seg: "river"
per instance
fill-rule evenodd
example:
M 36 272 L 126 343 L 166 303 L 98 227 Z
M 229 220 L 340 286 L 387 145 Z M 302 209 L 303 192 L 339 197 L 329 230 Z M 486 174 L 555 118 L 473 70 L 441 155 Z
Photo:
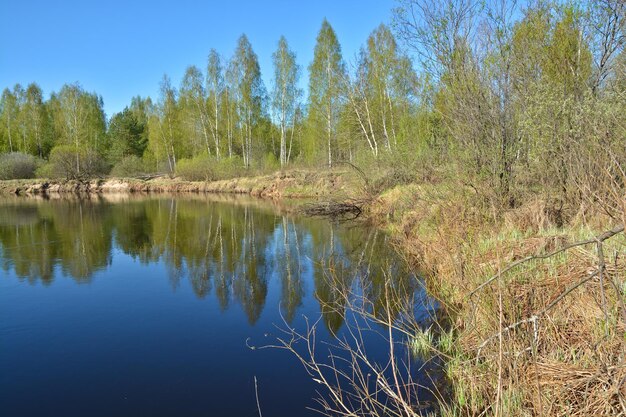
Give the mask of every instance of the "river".
M 336 223 L 289 214 L 283 207 L 253 199 L 196 195 L 192 197 L 111 195 L 86 198 L 3 197 L 0 204 L 0 416 L 259 416 L 259 405 L 264 417 L 314 416 L 316 390 L 321 390 L 294 355 L 282 349 L 261 347 L 276 344 L 284 329 L 302 329 L 319 319 L 315 341 L 325 348 L 345 335 L 346 300 L 328 280 L 328 269 L 342 285 L 367 299 L 373 311 L 385 308 L 389 285 L 417 300 L 415 319 L 427 323 L 437 305 L 427 296 L 419 278 L 397 258 L 385 233 L 353 223 Z M 389 346 L 374 335 L 365 337 L 371 357 L 385 360 Z M 418 379 L 429 380 L 415 358 Z

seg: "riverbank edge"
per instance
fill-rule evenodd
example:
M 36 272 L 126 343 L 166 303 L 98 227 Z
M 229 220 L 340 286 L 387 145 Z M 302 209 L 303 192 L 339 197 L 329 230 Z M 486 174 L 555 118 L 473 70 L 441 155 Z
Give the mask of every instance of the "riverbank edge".
M 244 177 L 207 182 L 203 181 L 188 181 L 177 178 L 161 177 L 143 180 L 131 178 L 114 178 L 96 179 L 80 181 L 76 180 L 50 180 L 44 179 L 10 180 L 0 181 L 0 194 L 29 195 L 64 194 L 164 193 L 199 193 L 238 194 L 270 199 L 293 198 L 322 198 L 332 195 L 349 195 L 351 187 L 346 178 L 345 172 L 337 171 L 317 172 L 316 171 L 298 171 L 278 172 L 268 175 Z
M 420 344 L 429 345 L 430 354 L 443 357 L 453 394 L 449 401 L 441 401 L 441 416 L 477 416 L 490 415 L 525 416 L 613 415 L 626 407 L 626 320 L 623 301 L 618 300 L 626 291 L 626 261 L 618 255 L 626 246 L 626 238 L 623 229 L 604 242 L 604 254 L 611 253 L 603 279 L 587 279 L 599 265 L 598 237 L 619 229 L 625 219 L 612 219 L 591 206 L 569 207 L 538 194 L 513 209 L 499 209 L 489 192 L 450 179 L 437 184 L 417 183 L 396 186 L 381 193 L 370 206 L 366 216 L 391 235 L 401 254 L 427 274 L 426 285 L 429 292 L 440 301 L 451 324 L 450 328 L 430 328 L 415 337 Z M 587 244 L 566 249 L 584 240 Z

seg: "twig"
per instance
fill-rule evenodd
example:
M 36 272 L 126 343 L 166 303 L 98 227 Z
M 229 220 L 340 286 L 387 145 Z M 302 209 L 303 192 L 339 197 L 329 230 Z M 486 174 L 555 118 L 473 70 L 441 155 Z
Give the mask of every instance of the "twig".
M 259 401 L 258 388 L 257 384 L 257 380 L 256 376 L 254 376 L 255 390 L 257 407 L 259 415 L 259 417 L 262 417 L 262 414 Z

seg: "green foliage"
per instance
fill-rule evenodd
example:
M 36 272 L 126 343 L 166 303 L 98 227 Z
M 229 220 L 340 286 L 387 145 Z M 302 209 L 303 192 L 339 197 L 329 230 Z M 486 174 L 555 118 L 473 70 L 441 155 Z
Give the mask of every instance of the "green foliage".
M 122 158 L 119 162 L 115 164 L 111 170 L 110 175 L 114 177 L 120 177 L 124 178 L 135 177 L 147 173 L 142 159 L 134 155 L 130 155 Z
M 324 150 L 328 166 L 332 167 L 334 156 L 337 152 L 337 129 L 339 122 L 339 116 L 343 99 L 341 92 L 346 78 L 346 69 L 342 56 L 341 47 L 335 32 L 325 18 L 318 34 L 314 51 L 314 58 L 309 67 L 309 119 L 308 126 L 310 135 L 317 150 Z
M 77 147 L 89 147 L 103 154 L 108 147 L 106 132 L 106 119 L 103 108 L 102 98 L 96 94 L 84 91 L 78 83 L 63 86 L 58 94 L 52 94 L 50 101 L 50 109 L 55 131 L 59 138 L 58 142 L 64 144 L 71 144 Z
M 18 152 L 12 152 L 5 154 L 0 154 L 0 180 L 23 179 L 33 178 L 37 167 L 37 162 L 34 156 Z
M 275 74 L 272 95 L 272 107 L 274 112 L 274 116 L 278 123 L 280 131 L 280 150 L 279 155 L 281 167 L 289 162 L 290 154 L 287 147 L 292 144 L 293 137 L 288 138 L 288 126 L 294 127 L 299 106 L 299 102 L 302 92 L 297 86 L 300 73 L 300 69 L 296 62 L 296 56 L 294 52 L 290 50 L 285 38 L 281 37 L 278 44 L 278 49 L 274 52 L 272 56 Z M 289 145 L 287 142 L 291 139 Z
M 48 178 L 86 179 L 105 175 L 110 168 L 97 152 L 91 148 L 83 147 L 76 148 L 70 145 L 59 145 L 51 150 L 48 163 L 43 166 L 37 172 L 37 176 Z
M 108 133 L 110 145 L 109 156 L 110 160 L 114 162 L 120 161 L 127 156 L 141 157 L 147 146 L 146 136 L 144 134 L 146 127 L 138 118 L 132 110 L 127 107 L 122 112 L 114 114 L 109 124 Z
M 4 88 L 0 102 L 0 108 L 1 112 L 0 125 L 1 150 L 11 152 L 17 151 L 18 132 L 17 127 L 17 121 L 19 113 L 19 107 L 16 95 L 12 91 L 7 88 Z
M 243 159 L 237 157 L 229 158 L 225 158 L 218 160 L 215 157 L 206 155 L 200 155 L 193 158 L 179 160 L 176 172 L 182 178 L 189 181 L 213 181 L 233 178 L 239 176 L 244 175 Z
M 209 156 L 201 156 L 197 156 L 191 159 L 182 159 L 178 161 L 176 169 L 176 174 L 188 181 L 211 181 L 216 179 L 214 172 L 214 166 L 215 160 Z
M 273 153 L 267 153 L 264 159 L 263 160 L 262 169 L 267 172 L 271 172 L 280 169 L 281 166 L 280 161 Z
M 228 69 L 229 84 L 236 101 L 235 110 L 241 141 L 241 153 L 245 167 L 250 167 L 252 163 L 253 149 L 259 147 L 257 143 L 252 143 L 256 138 L 261 123 L 266 117 L 267 94 L 262 79 L 258 57 L 254 51 L 246 35 L 242 35 L 238 40 L 237 47 Z
M 572 6 L 567 6 L 555 26 L 546 51 L 546 58 L 544 62 L 544 72 L 548 80 L 562 87 L 563 92 L 578 94 L 585 88 L 590 79 L 592 70 L 592 58 L 588 44 L 582 34 L 581 13 Z

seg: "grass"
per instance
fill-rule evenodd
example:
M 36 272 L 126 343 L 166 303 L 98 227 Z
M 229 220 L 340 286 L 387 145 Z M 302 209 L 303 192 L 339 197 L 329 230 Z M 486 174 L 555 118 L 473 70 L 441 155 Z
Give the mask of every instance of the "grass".
M 513 262 L 528 256 L 548 253 L 568 243 L 591 238 L 616 225 L 599 213 L 586 222 L 574 218 L 561 228 L 551 222 L 544 202 L 530 201 L 514 210 L 503 213 L 492 208 L 484 197 L 461 185 L 449 184 L 400 186 L 383 193 L 371 208 L 371 216 L 394 235 L 401 250 L 412 261 L 431 274 L 427 284 L 430 292 L 442 300 L 453 324 L 451 331 L 435 338 L 430 331 L 415 335 L 410 347 L 422 356 L 429 348 L 434 354 L 448 354 L 447 371 L 454 389 L 453 402 L 443 406 L 443 414 L 453 416 L 499 415 L 504 416 L 549 415 L 559 416 L 618 415 L 626 413 L 625 323 L 619 320 L 619 297 L 623 297 L 626 278 L 626 263 L 623 257 L 626 241 L 623 233 L 604 243 L 607 264 L 603 287 L 597 277 L 583 284 L 564 297 L 537 320 L 521 324 L 508 332 L 502 329 L 539 313 L 598 266 L 595 244 L 574 248 L 547 259 L 530 261 L 508 272 L 472 297 L 471 292 L 489 278 Z M 613 280 L 622 292 L 617 293 L 608 280 Z

